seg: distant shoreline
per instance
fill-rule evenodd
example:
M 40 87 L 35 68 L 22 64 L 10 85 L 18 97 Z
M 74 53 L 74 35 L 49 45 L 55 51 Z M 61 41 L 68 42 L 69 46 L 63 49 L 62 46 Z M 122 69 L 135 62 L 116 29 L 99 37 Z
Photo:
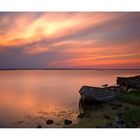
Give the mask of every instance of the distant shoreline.
M 0 69 L 0 71 L 4 71 L 17 70 L 95 70 L 99 71 L 110 70 L 140 70 L 140 69 L 99 69 L 85 68 L 80 68 L 82 69 L 78 68 L 52 68 L 38 69 L 39 68 L 31 69 L 33 68 L 29 69 L 28 68 L 26 69 L 15 69 L 9 68 L 11 69 Z

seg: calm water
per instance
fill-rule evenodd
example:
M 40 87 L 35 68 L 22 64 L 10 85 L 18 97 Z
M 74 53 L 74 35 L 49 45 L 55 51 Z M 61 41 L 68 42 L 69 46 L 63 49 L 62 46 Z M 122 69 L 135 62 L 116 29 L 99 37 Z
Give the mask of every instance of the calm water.
M 41 70 L 36 71 L 30 70 L 32 71 L 20 71 L 14 70 L 16 71 L 0 71 L 0 127 L 36 127 L 39 123 L 44 127 L 63 127 L 63 123 L 64 119 L 69 119 L 73 120 L 73 124 L 78 122 L 77 115 L 79 112 L 78 106 L 80 97 L 79 92 L 78 92 L 81 86 L 86 85 L 96 86 L 100 86 L 104 84 L 115 85 L 117 76 L 132 76 L 140 74 L 140 70 L 106 70 L 102 71 L 90 70 L 45 70 L 41 71 Z M 56 122 L 52 125 L 46 125 L 45 121 L 48 119 L 52 119 Z

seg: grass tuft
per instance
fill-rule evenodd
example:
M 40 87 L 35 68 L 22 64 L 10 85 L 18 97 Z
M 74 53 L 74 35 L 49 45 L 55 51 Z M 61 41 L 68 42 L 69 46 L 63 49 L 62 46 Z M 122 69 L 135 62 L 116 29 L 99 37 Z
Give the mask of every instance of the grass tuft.
M 135 109 L 125 112 L 124 117 L 124 119 L 127 125 L 127 127 L 139 127 L 140 125 L 140 109 Z
M 129 103 L 137 105 L 140 105 L 140 90 L 134 90 L 136 91 L 132 90 L 134 91 L 125 92 L 121 93 L 118 97 L 119 100 Z

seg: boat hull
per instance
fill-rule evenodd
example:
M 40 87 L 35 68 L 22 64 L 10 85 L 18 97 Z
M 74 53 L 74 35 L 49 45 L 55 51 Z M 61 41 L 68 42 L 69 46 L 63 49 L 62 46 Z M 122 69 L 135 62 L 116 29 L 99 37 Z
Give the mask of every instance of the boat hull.
M 88 86 L 83 86 L 80 90 L 79 92 L 81 96 L 81 100 L 84 102 L 89 103 L 94 103 L 96 104 L 101 103 L 105 103 L 111 101 L 115 99 L 118 93 L 116 90 L 116 93 L 113 89 L 105 88 L 92 87 Z

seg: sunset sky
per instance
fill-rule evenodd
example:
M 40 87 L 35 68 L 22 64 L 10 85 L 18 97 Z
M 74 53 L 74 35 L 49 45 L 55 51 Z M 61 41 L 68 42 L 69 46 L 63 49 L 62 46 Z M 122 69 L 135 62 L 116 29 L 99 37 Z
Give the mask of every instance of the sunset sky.
M 82 13 L 78 12 L 60 12 L 56 13 L 52 12 L 26 12 L 22 13 L 18 12 L 5 13 L 1 12 L 0 15 L 0 69 L 13 68 L 80 68 L 95 68 L 124 69 L 136 69 L 140 68 L 140 13 L 127 13 L 129 12 L 121 13 L 89 12 Z

